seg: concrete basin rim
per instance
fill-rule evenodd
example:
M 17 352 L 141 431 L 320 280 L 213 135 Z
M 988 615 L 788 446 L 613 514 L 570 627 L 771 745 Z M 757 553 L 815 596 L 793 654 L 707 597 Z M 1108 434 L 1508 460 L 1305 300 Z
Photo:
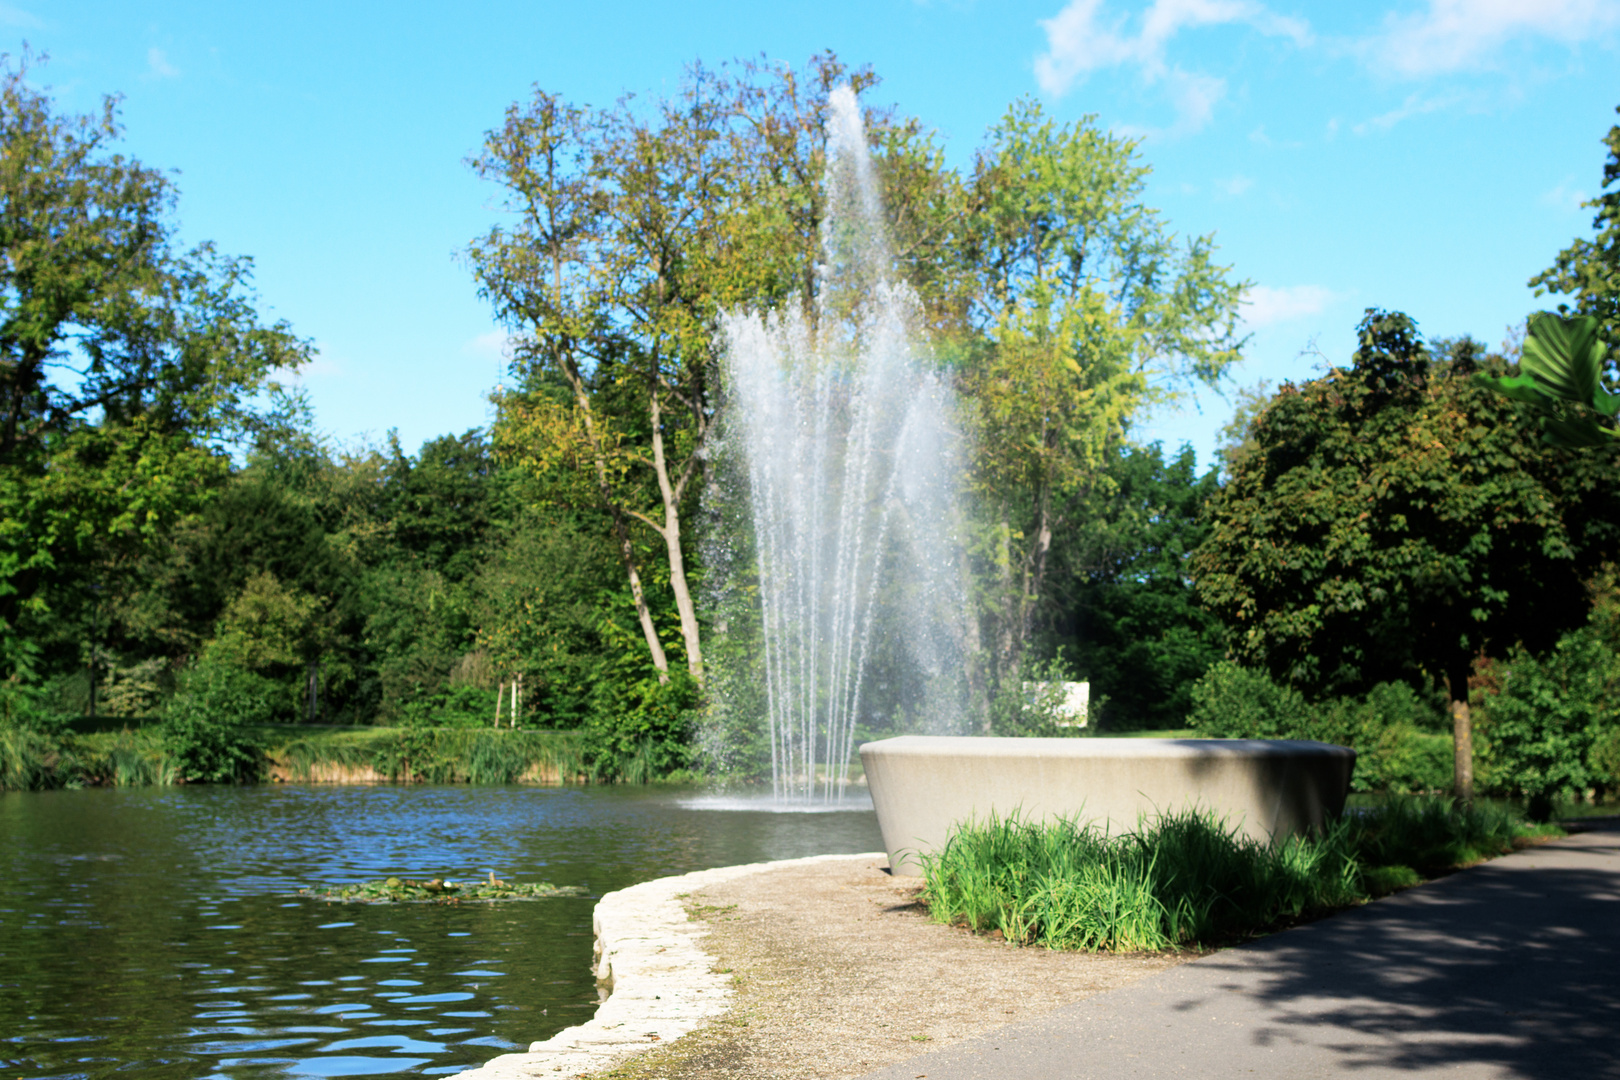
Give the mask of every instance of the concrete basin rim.
M 886 756 L 1012 758 L 1047 757 L 1070 758 L 1234 758 L 1323 756 L 1336 757 L 1355 753 L 1351 749 L 1332 744 L 1307 740 L 1165 739 L 1085 737 L 1069 738 L 1053 737 L 942 736 L 906 735 L 864 743 L 858 748 L 862 756 L 869 752 Z

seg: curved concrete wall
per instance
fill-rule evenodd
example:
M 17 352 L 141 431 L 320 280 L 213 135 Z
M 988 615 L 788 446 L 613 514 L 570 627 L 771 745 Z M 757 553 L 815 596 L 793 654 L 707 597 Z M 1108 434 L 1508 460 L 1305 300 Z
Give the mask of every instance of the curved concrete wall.
M 1354 750 L 1319 742 L 1268 740 L 1087 739 L 905 736 L 864 744 L 859 751 L 894 874 L 920 875 L 916 853 L 941 850 L 953 826 L 965 820 L 1017 811 L 1028 821 L 1062 816 L 1104 824 L 1114 833 L 1134 830 L 1141 816 L 1193 808 L 1209 810 L 1257 839 L 1285 836 L 1317 825 L 1342 810 L 1355 760 Z

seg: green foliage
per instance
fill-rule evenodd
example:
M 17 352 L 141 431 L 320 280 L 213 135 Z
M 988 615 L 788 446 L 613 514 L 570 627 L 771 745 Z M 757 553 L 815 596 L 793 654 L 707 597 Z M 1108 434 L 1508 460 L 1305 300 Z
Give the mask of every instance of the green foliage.
M 1187 446 L 1168 462 L 1159 443 L 1143 447 L 1127 447 L 1115 454 L 1072 529 L 1054 539 L 1052 589 L 1039 637 L 1068 650 L 1079 673 L 1091 683 L 1094 721 L 1113 731 L 1178 728 L 1189 711 L 1191 686 L 1224 652 L 1221 628 L 1214 618 L 1198 607 L 1189 574 L 1191 554 L 1209 532 L 1201 517 L 1203 504 L 1219 490 L 1215 470 L 1197 476 L 1193 451 Z
M 1466 806 L 1445 798 L 1395 798 L 1387 799 L 1374 808 L 1346 812 L 1354 823 L 1354 846 L 1359 860 L 1365 867 L 1409 868 L 1428 878 L 1510 852 L 1527 840 L 1558 834 L 1556 828 L 1527 824 L 1520 812 L 1501 804 L 1478 802 Z
M 1599 337 L 1599 321 L 1589 316 L 1563 318 L 1543 311 L 1530 316 L 1517 376 L 1474 376 L 1478 382 L 1502 395 L 1531 406 L 1538 415 L 1548 444 L 1569 449 L 1610 445 L 1620 434 L 1614 425 L 1616 413 L 1620 413 L 1620 396 L 1608 393 L 1602 382 L 1606 349 Z
M 691 760 L 690 736 L 697 719 L 698 688 L 694 682 L 676 672 L 667 684 L 649 676 L 626 686 L 613 683 L 604 684 L 596 712 L 583 729 L 585 755 L 594 776 L 641 784 L 658 777 L 687 767 Z
M 1026 677 L 1020 684 L 1004 683 L 991 705 L 989 734 L 999 736 L 1030 737 L 1073 737 L 1092 734 L 1091 726 L 1081 727 L 1067 711 L 1065 683 L 1075 681 L 1074 669 L 1061 652 L 1050 661 L 1026 663 L 1023 670 Z
M 423 728 L 414 727 L 388 730 L 373 742 L 364 763 L 382 776 L 393 780 L 438 783 L 508 784 L 550 773 L 567 782 L 587 774 L 588 770 L 578 737 L 568 733 Z M 321 762 L 358 764 L 358 753 L 322 758 L 319 745 L 302 751 L 295 745 L 285 752 L 286 759 L 305 770 L 305 776 Z
M 923 856 L 925 883 L 922 895 L 933 919 L 981 931 L 996 929 L 1009 941 L 1065 949 L 1136 951 L 1214 944 L 1251 934 L 1303 915 L 1352 903 L 1365 897 L 1345 822 L 1317 840 L 1292 839 L 1276 846 L 1258 843 L 1206 815 L 1188 812 L 1143 821 L 1136 832 L 1115 836 L 1068 819 L 1040 825 L 1013 816 L 959 825 L 940 854 Z
M 1595 210 L 1593 225 L 1595 236 L 1591 239 L 1577 239 L 1557 256 L 1552 266 L 1529 280 L 1538 295 L 1549 293 L 1573 296 L 1574 305 L 1559 304 L 1559 314 L 1576 313 L 1593 317 L 1598 322 L 1600 335 L 1611 348 L 1620 346 L 1620 125 L 1614 125 L 1603 140 L 1609 152 L 1603 171 L 1603 193 L 1583 205 Z
M 1137 951 L 1220 944 L 1416 883 L 1421 873 L 1434 874 L 1511 850 L 1517 840 L 1538 834 L 1498 807 L 1461 808 L 1440 800 L 1392 800 L 1379 808 L 1347 814 L 1318 835 L 1263 845 L 1205 814 L 1189 812 L 1144 819 L 1135 832 L 1115 836 L 1072 819 L 1038 824 L 1013 816 L 959 824 L 941 852 L 923 855 L 925 885 L 921 895 L 933 919 L 983 932 L 995 930 L 1011 942 L 1063 949 Z
M 1312 710 L 1298 690 L 1275 681 L 1264 671 L 1229 661 L 1222 661 L 1212 667 L 1195 685 L 1191 693 L 1193 707 L 1186 722 L 1204 738 L 1251 738 L 1274 739 L 1308 738 L 1312 720 Z
M 1547 450 L 1507 400 L 1471 380 L 1477 370 L 1503 371 L 1504 362 L 1467 341 L 1448 343 L 1436 359 L 1406 316 L 1368 311 L 1353 364 L 1308 383 L 1284 386 L 1252 425 L 1256 449 L 1235 466 L 1231 480 L 1210 504 L 1211 532 L 1192 560 L 1200 600 L 1225 624 L 1234 656 L 1311 695 L 1359 693 L 1381 682 L 1448 680 L 1454 700 L 1463 700 L 1473 655 L 1521 642 L 1545 649 L 1579 617 L 1583 579 L 1615 548 L 1615 509 L 1602 463 L 1589 456 Z
M 158 733 L 154 730 L 106 732 L 82 737 L 61 731 L 51 732 L 0 724 L 0 790 L 39 790 L 82 787 L 92 785 L 137 786 L 169 785 L 179 777 Z
M 1589 625 L 1567 635 L 1540 657 L 1522 648 L 1513 650 L 1505 661 L 1485 665 L 1481 672 L 1479 733 L 1481 738 L 1482 782 L 1490 791 L 1527 799 L 1534 816 L 1546 818 L 1555 802 L 1581 797 L 1593 790 L 1620 788 L 1620 772 L 1615 771 L 1614 748 L 1620 728 L 1620 652 L 1597 625 Z
M 962 301 L 968 323 L 953 351 L 974 451 L 971 477 L 977 512 L 973 527 L 977 597 L 992 668 L 987 683 L 1018 682 L 1025 646 L 1065 583 L 1053 563 L 1054 546 L 1090 521 L 1117 489 L 1107 474 L 1132 422 L 1153 402 L 1165 400 L 1196 379 L 1215 382 L 1240 353 L 1235 321 L 1245 284 L 1215 262 L 1212 236 L 1191 238 L 1183 246 L 1142 199 L 1149 171 L 1132 141 L 1101 131 L 1092 117 L 1058 125 L 1034 101 L 1019 101 L 994 126 L 967 182 L 960 256 L 970 287 Z
M 106 600 L 139 586 L 134 564 L 171 528 L 194 515 L 229 469 L 223 445 L 251 431 L 262 420 L 257 400 L 276 369 L 297 369 L 310 351 L 284 324 L 264 325 L 253 308 L 248 260 L 221 257 L 207 244 L 183 253 L 177 246 L 173 183 L 162 173 L 113 151 L 120 132 L 114 97 L 92 115 L 64 115 L 29 81 L 27 56 L 19 63 L 0 61 L 0 357 L 0 647 L 8 675 L 20 673 L 18 650 L 5 642 L 21 634 L 49 641 L 57 628 L 70 628 Z
M 1402 682 L 1378 684 L 1362 695 L 1345 695 L 1311 703 L 1299 691 L 1275 681 L 1265 671 L 1225 660 L 1213 666 L 1192 688 L 1193 707 L 1186 722 L 1200 737 L 1316 740 L 1355 748 L 1358 756 L 1351 789 L 1405 793 L 1442 791 L 1453 783 L 1451 743 L 1441 731 L 1445 718 L 1438 702 L 1424 697 Z
M 462 729 L 493 728 L 496 703 L 496 691 L 466 684 L 443 686 L 437 691 L 406 702 L 403 709 L 406 725 L 414 727 L 453 728 Z M 511 725 L 508 702 L 503 700 L 502 725 Z
M 257 780 L 264 764 L 263 747 L 251 729 L 277 719 L 278 688 L 268 679 L 211 658 L 205 658 L 182 676 L 180 688 L 166 709 L 162 724 L 163 743 L 181 777 L 187 781 L 233 782 Z

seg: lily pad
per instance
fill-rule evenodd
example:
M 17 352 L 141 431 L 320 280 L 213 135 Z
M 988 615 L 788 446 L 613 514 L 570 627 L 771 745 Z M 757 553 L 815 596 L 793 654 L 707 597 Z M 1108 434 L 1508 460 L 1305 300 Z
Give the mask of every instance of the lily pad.
M 300 889 L 300 895 L 322 900 L 365 903 L 456 903 L 476 901 L 522 900 L 566 896 L 586 896 L 588 890 L 577 886 L 557 886 L 550 883 L 518 883 L 498 880 L 492 872 L 488 879 L 456 882 L 436 878 L 420 881 L 395 877 L 324 889 Z

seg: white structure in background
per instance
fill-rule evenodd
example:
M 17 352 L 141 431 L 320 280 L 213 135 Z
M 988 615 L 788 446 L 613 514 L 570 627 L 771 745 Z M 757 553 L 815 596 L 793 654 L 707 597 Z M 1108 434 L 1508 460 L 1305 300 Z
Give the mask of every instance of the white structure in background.
M 1089 682 L 1067 682 L 1024 682 L 1023 687 L 1026 698 L 1032 705 L 1054 702 L 1058 727 L 1086 727 L 1088 722 L 1089 700 Z

